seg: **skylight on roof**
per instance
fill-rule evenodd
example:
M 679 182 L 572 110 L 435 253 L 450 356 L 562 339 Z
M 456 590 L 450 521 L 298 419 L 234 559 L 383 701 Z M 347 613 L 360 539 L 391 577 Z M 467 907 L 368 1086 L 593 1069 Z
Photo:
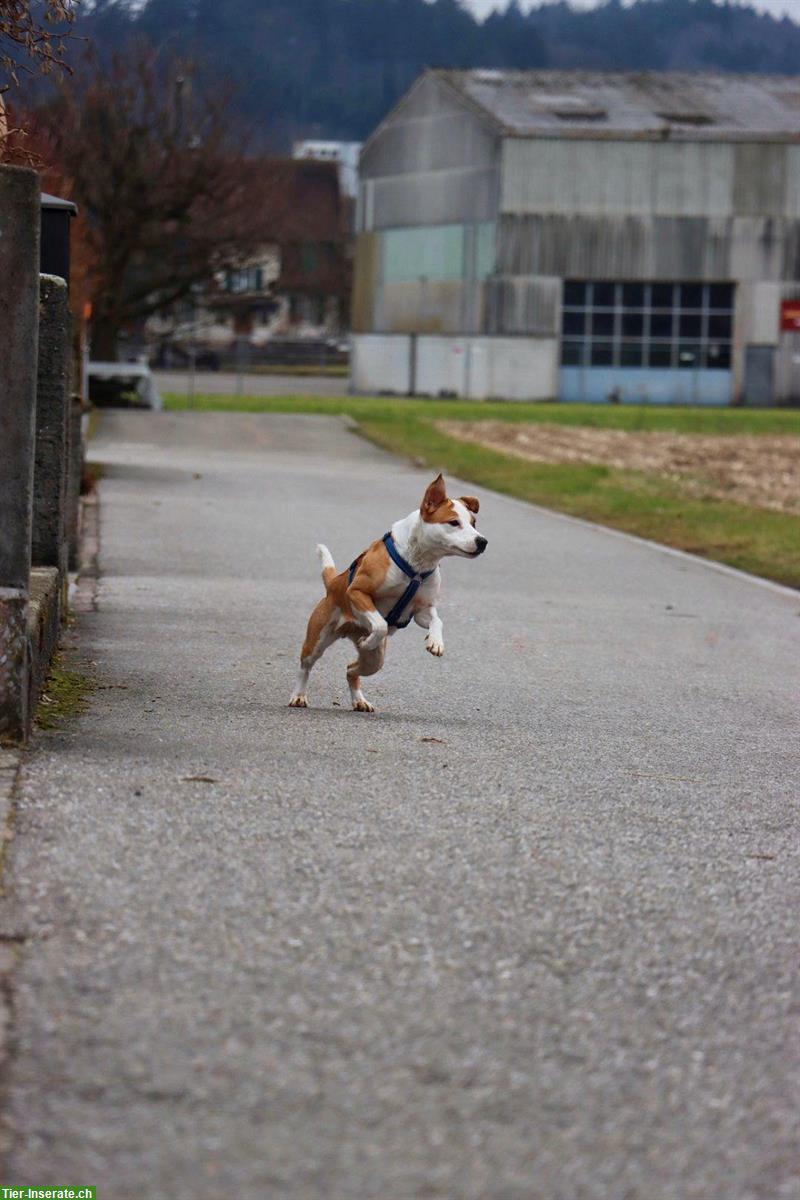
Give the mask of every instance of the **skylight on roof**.
M 696 112 L 658 112 L 657 116 L 663 120 L 672 124 L 678 124 L 692 126 L 706 126 L 714 123 L 713 119 L 708 114 Z
M 561 120 L 574 121 L 590 121 L 601 120 L 607 118 L 608 114 L 607 110 L 599 107 L 588 107 L 563 109 L 553 108 L 549 110 L 551 114 Z
M 561 120 L 582 121 L 600 120 L 608 116 L 607 110 L 594 101 L 582 96 L 573 94 L 535 93 L 529 99 L 536 110 L 546 113 Z

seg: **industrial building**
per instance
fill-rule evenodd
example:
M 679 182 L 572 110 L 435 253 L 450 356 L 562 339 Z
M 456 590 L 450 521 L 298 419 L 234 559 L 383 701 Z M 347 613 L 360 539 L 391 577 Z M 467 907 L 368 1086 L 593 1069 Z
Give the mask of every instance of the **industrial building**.
M 800 402 L 800 79 L 707 74 L 465 71 L 433 70 L 422 75 L 366 142 L 360 158 L 351 378 L 355 391 L 575 401 L 700 404 L 766 404 Z

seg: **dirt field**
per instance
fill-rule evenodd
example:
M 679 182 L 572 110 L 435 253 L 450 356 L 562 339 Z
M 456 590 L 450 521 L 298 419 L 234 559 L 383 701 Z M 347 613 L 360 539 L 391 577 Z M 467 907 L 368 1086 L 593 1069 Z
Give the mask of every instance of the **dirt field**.
M 492 421 L 465 422 L 438 421 L 436 427 L 449 436 L 542 463 L 589 463 L 658 475 L 682 484 L 691 495 L 712 497 L 784 512 L 800 514 L 800 439 L 791 436 L 695 435 L 654 432 L 633 433 L 625 431 L 545 424 L 521 424 Z

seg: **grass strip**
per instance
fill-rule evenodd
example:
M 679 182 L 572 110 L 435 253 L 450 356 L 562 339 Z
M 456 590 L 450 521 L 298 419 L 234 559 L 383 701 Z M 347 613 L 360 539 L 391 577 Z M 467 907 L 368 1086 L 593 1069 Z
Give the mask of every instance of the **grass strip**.
M 792 435 L 800 437 L 800 409 L 685 408 L 681 407 L 461 401 L 457 400 L 425 400 L 388 397 L 291 395 L 287 396 L 246 396 L 198 394 L 191 405 L 185 395 L 167 392 L 164 396 L 164 408 L 176 411 L 191 408 L 198 411 L 289 412 L 350 415 L 358 421 L 393 420 L 500 420 L 512 422 L 545 422 L 563 425 L 634 431 L 666 431 L 678 433 Z

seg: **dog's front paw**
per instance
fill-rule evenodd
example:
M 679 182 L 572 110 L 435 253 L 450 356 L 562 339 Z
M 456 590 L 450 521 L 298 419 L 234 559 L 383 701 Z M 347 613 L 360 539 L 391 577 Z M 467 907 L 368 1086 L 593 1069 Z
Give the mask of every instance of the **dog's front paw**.
M 308 706 L 307 696 L 304 694 L 296 693 L 290 698 L 289 705 L 290 707 L 301 708 L 307 708 Z
M 372 704 L 362 697 L 362 698 L 353 701 L 353 709 L 359 712 L 374 713 L 375 709 Z
M 443 656 L 444 652 L 444 646 L 442 642 L 436 640 L 430 636 L 428 636 L 425 642 L 425 646 L 428 652 L 434 656 L 439 657 Z

